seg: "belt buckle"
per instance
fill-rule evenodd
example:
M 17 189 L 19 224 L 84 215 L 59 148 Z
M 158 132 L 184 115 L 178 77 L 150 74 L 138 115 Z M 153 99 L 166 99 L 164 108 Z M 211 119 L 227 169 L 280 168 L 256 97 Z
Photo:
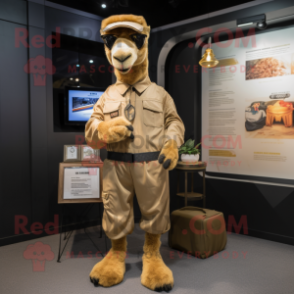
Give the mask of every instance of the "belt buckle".
M 131 162 L 134 163 L 135 161 L 135 154 L 131 154 Z

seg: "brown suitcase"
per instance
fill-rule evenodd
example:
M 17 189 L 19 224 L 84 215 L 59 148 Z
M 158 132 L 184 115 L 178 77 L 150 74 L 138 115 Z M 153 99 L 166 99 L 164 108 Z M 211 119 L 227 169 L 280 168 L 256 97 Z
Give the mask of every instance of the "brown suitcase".
M 196 207 L 192 207 L 188 206 L 174 211 L 171 214 L 171 228 L 169 232 L 169 246 L 174 249 L 185 252 L 199 258 L 206 258 L 217 253 L 225 248 L 227 242 L 226 227 L 224 217 L 222 212 Z

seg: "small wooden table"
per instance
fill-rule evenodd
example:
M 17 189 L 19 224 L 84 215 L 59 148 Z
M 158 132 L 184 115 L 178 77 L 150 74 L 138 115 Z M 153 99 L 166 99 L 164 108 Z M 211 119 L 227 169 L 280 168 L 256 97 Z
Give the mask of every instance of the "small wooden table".
M 179 161 L 176 167 L 177 173 L 178 171 L 177 189 L 177 193 L 176 195 L 181 197 L 185 197 L 185 206 L 187 206 L 188 199 L 192 198 L 195 200 L 203 200 L 203 206 L 205 209 L 205 200 L 206 196 L 205 191 L 205 178 L 206 166 L 207 166 L 205 162 L 198 162 L 188 163 L 180 161 Z M 193 174 L 196 170 L 196 172 L 202 171 L 203 173 L 203 194 L 194 192 L 194 178 Z M 180 192 L 180 171 L 184 171 L 185 173 L 185 192 Z M 188 173 L 192 173 L 191 184 L 191 192 L 188 192 Z

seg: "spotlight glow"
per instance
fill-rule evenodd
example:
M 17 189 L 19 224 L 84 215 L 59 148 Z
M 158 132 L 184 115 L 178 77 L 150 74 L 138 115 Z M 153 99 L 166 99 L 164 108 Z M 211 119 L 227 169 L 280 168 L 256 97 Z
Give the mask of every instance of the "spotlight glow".
M 105 9 L 106 8 L 106 4 L 102 4 L 101 7 Z
M 264 23 L 263 22 L 259 22 L 258 24 L 257 22 L 257 26 L 261 28 L 264 27 Z
M 93 60 L 89 60 L 89 63 L 93 63 L 94 61 Z

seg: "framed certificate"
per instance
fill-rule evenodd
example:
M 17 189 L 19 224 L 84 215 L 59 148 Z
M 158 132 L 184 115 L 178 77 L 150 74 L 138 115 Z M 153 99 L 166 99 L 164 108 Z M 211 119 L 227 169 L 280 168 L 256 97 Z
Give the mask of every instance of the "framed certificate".
M 102 192 L 102 182 L 103 162 L 99 163 L 60 163 L 59 170 L 58 203 L 91 203 L 102 202 L 101 196 Z
M 80 161 L 80 156 L 79 145 L 64 145 L 64 162 L 75 162 Z
M 81 145 L 80 148 L 80 157 L 82 162 L 92 162 L 94 163 L 99 162 L 101 161 L 100 156 L 100 150 L 98 149 L 92 149 L 90 146 L 86 145 Z
M 94 149 L 93 149 L 89 146 L 85 145 L 81 145 L 80 148 L 81 157 L 81 161 L 88 161 L 88 162 L 92 160 L 94 156 Z

